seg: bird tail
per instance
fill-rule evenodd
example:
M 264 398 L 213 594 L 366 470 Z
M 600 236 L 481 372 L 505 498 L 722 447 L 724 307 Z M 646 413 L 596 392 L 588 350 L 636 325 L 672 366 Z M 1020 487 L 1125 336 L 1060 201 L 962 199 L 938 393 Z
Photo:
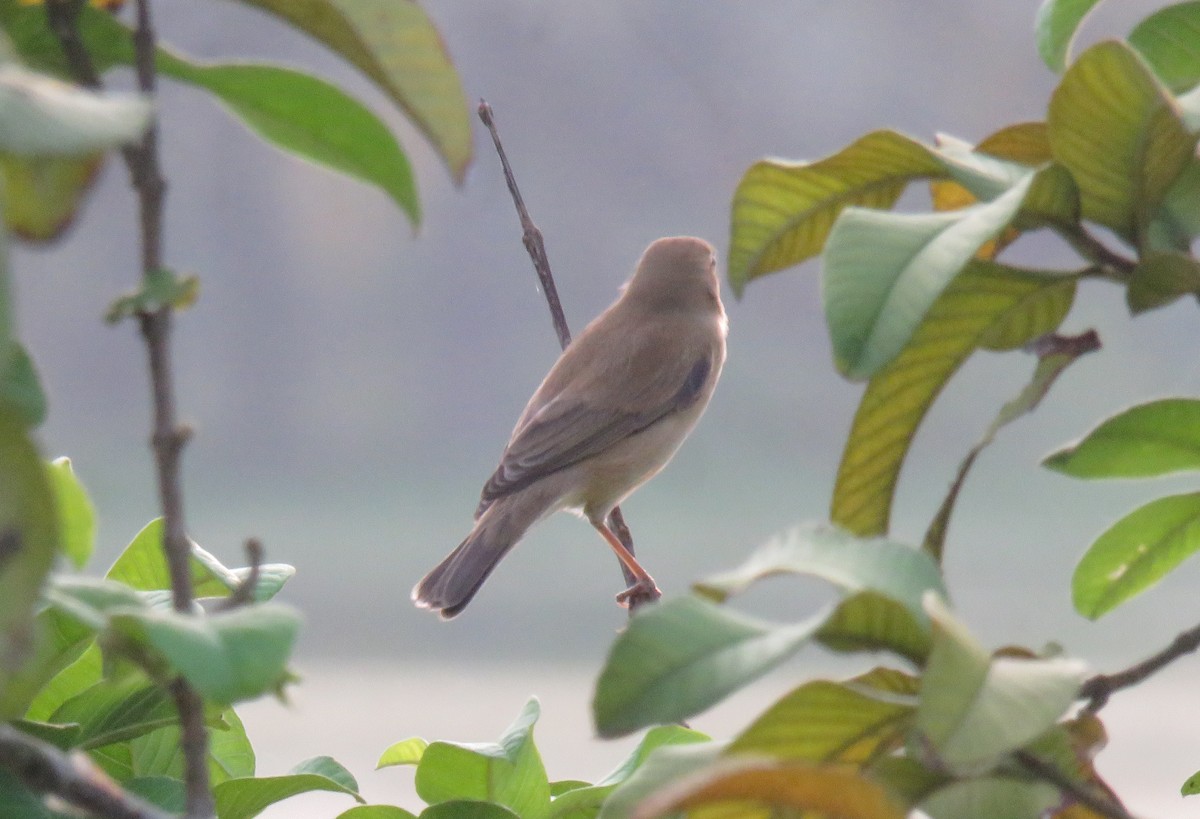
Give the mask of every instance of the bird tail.
M 433 569 L 414 588 L 411 596 L 415 606 L 437 611 L 443 619 L 454 618 L 464 609 L 502 558 L 512 549 L 525 533 L 545 512 L 544 504 L 531 502 L 519 493 L 496 500 L 488 507 L 466 539 Z

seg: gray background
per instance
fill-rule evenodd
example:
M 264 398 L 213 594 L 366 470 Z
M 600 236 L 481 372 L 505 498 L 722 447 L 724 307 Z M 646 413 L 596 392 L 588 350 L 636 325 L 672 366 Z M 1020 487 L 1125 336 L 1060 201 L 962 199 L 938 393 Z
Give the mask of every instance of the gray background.
M 176 269 L 201 275 L 201 301 L 178 320 L 176 355 L 181 413 L 197 430 L 184 458 L 189 528 L 199 543 L 234 565 L 246 536 L 260 536 L 271 558 L 299 568 L 285 594 L 308 618 L 296 662 L 312 683 L 298 689 L 299 713 L 255 705 L 262 757 L 286 769 L 306 740 L 363 748 L 368 766 L 384 743 L 415 733 L 476 741 L 495 737 L 531 690 L 562 691 L 557 721 L 578 731 L 543 740 L 574 749 L 586 725 L 587 686 L 624 615 L 611 602 L 621 576 L 606 547 L 587 526 L 565 515 L 544 524 L 508 558 L 463 617 L 447 625 L 408 605 L 410 586 L 466 533 L 477 497 L 523 404 L 558 352 L 490 142 L 476 126 L 477 160 L 461 190 L 453 187 L 436 157 L 373 87 L 307 39 L 236 3 L 157 2 L 160 35 L 190 55 L 206 59 L 266 58 L 309 68 L 353 91 L 395 126 L 416 167 L 426 219 L 416 235 L 384 194 L 267 148 L 202 93 L 166 82 L 161 98 L 163 158 L 168 179 L 166 257 Z M 815 160 L 879 126 L 977 140 L 1009 122 L 1040 119 L 1055 79 L 1034 54 L 1032 23 L 1037 3 L 930 0 L 908 2 L 602 3 L 428 2 L 472 99 L 492 102 L 527 201 L 544 234 L 568 317 L 576 330 L 611 301 L 645 244 L 659 235 L 694 233 L 727 250 L 730 196 L 745 167 L 764 155 Z M 1072 613 L 1070 571 L 1092 537 L 1137 503 L 1195 481 L 1083 484 L 1040 469 L 1038 459 L 1116 409 L 1152 394 L 1196 394 L 1195 303 L 1181 303 L 1130 323 L 1115 287 L 1084 286 L 1065 329 L 1098 328 L 1106 348 L 1068 371 L 1038 414 L 1007 429 L 980 461 L 950 533 L 947 573 L 958 610 L 986 644 L 1059 642 L 1104 669 L 1126 665 L 1200 617 L 1193 564 L 1095 625 Z M 668 594 L 706 573 L 733 566 L 774 531 L 825 515 L 838 459 L 861 388 L 835 377 L 819 303 L 816 264 L 753 282 L 740 302 L 725 294 L 731 325 L 728 367 L 707 415 L 671 466 L 624 506 L 646 564 Z M 100 511 L 99 571 L 156 511 L 147 441 L 149 404 L 142 346 L 131 323 L 112 329 L 100 321 L 108 302 L 135 284 L 134 207 L 122 166 L 113 161 L 66 242 L 13 254 L 20 330 L 40 368 L 53 408 L 40 437 L 48 455 L 70 454 Z M 1025 355 L 977 355 L 934 406 L 903 473 L 893 525 L 897 538 L 919 539 L 964 452 L 1033 369 Z M 1200 764 L 1200 742 L 1141 759 L 1133 785 L 1157 811 L 1180 808 L 1176 787 Z M 745 607 L 780 620 L 803 615 L 828 595 L 818 584 L 779 580 L 750 595 Z M 1122 35 L 1157 3 L 1106 3 L 1085 30 L 1085 40 Z M 1015 260 L 1069 266 L 1074 260 L 1054 242 L 1035 238 L 1015 247 Z M 431 715 L 472 713 L 466 702 L 491 715 L 463 737 Z M 775 681 L 777 690 L 828 661 L 813 652 Z M 315 727 L 346 696 L 362 697 L 336 729 Z M 1196 670 L 1185 660 L 1158 684 L 1179 688 Z M 725 721 L 726 732 L 767 700 L 761 692 Z M 578 769 L 560 756 L 558 776 L 596 777 L 604 770 Z M 400 693 L 381 721 L 377 692 Z M 1180 699 L 1180 719 L 1195 719 L 1194 707 Z

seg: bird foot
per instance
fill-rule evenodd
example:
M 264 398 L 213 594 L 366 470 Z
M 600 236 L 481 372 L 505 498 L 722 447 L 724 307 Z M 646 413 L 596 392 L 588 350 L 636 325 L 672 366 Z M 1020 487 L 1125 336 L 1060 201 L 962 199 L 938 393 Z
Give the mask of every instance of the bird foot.
M 619 605 L 633 610 L 647 603 L 655 602 L 661 598 L 662 594 L 652 579 L 647 577 L 635 582 L 627 589 L 616 595 L 616 600 Z

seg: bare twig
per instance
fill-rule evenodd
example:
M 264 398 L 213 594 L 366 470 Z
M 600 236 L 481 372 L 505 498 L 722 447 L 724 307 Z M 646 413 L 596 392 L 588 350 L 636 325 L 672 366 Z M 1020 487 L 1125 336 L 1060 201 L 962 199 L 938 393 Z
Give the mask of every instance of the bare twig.
M 563 350 L 571 343 L 571 335 L 557 291 L 545 248 L 542 234 L 530 216 L 521 195 L 498 133 L 495 123 L 492 108 L 485 100 L 481 100 L 477 110 L 480 119 L 488 129 L 501 163 L 505 180 L 516 208 L 523 232 L 523 243 L 532 261 L 548 305 L 554 327 Z M 609 515 L 608 524 L 631 555 L 635 553 L 632 535 L 620 509 L 616 506 Z M 656 598 L 637 595 L 625 599 L 631 614 L 641 605 Z M 636 578 L 623 563 L 621 567 L 628 587 L 636 583 Z
M 228 611 L 252 603 L 259 580 L 264 552 L 261 542 L 255 538 L 249 538 L 244 545 L 250 570 L 247 576 L 228 597 L 223 600 L 216 610 L 221 611 Z
M 163 547 L 171 578 L 173 605 L 177 611 L 190 613 L 194 596 L 190 568 L 191 546 L 186 534 L 179 456 L 189 434 L 187 428 L 177 423 L 170 347 L 173 310 L 167 303 L 154 311 L 139 315 L 140 329 L 146 345 L 150 369 L 154 412 L 153 448 L 157 467 L 160 501 L 163 513 Z M 162 217 L 165 186 L 158 159 L 157 118 L 153 118 L 135 151 L 125 154 L 139 202 L 143 280 L 162 269 Z M 188 817 L 209 817 L 215 812 L 208 767 L 208 738 L 204 718 L 202 697 L 181 677 L 169 686 L 180 718 Z M 135 67 L 140 92 L 152 97 L 156 88 L 156 38 L 151 21 L 150 0 L 136 0 Z
M 1070 777 L 1053 765 L 1026 751 L 1017 751 L 1013 756 L 1024 769 L 1038 778 L 1053 785 L 1074 801 L 1109 819 L 1135 819 L 1132 815 L 1118 802 L 1109 795 L 1090 785 Z
M 1200 624 L 1177 635 L 1167 647 L 1144 660 L 1122 671 L 1111 674 L 1098 674 L 1086 680 L 1080 688 L 1079 697 L 1089 701 L 1083 710 L 1087 713 L 1095 714 L 1105 706 L 1112 694 L 1122 689 L 1139 684 L 1177 659 L 1194 652 L 1200 647 Z
M 84 753 L 67 754 L 50 744 L 24 734 L 9 725 L 0 725 L 0 766 L 8 770 L 35 794 L 49 793 L 90 814 L 108 819 L 170 819 L 171 815 L 121 790 Z
M 186 533 L 180 473 L 180 455 L 190 431 L 177 422 L 170 348 L 173 311 L 169 304 L 139 315 L 139 324 L 148 355 L 153 404 L 152 446 L 155 458 L 160 502 L 163 514 L 163 548 L 170 575 L 173 606 L 178 612 L 190 613 L 194 596 L 189 565 L 191 550 Z M 154 117 L 139 143 L 122 150 L 138 200 L 141 247 L 141 272 L 144 281 L 162 268 L 162 213 L 166 186 L 159 165 L 157 121 Z M 187 816 L 208 817 L 214 812 L 207 761 L 208 738 L 203 713 L 203 699 L 181 678 L 169 686 L 180 718 L 187 796 Z M 47 10 L 49 24 L 61 44 L 72 72 L 82 85 L 100 88 L 100 79 L 82 41 L 76 24 L 81 0 L 50 0 Z M 137 85 L 142 94 L 153 97 L 156 87 L 156 38 L 152 23 L 149 0 L 136 0 L 136 25 L 133 36 Z

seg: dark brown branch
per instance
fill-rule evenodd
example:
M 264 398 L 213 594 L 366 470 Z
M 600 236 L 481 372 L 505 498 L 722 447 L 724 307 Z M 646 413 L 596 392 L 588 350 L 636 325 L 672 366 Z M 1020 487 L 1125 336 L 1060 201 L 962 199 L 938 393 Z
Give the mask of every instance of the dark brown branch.
M 147 349 L 153 404 L 152 441 L 163 520 L 163 548 L 170 575 L 173 606 L 178 612 L 191 613 L 194 597 L 190 569 L 191 548 L 186 533 L 179 458 L 190 432 L 177 421 L 171 355 L 172 307 L 165 305 L 154 311 L 139 314 L 139 326 Z M 122 152 L 138 199 L 143 281 L 163 267 L 163 204 L 166 187 L 159 164 L 157 121 L 154 117 L 139 143 L 126 147 Z M 207 760 L 208 742 L 201 697 L 181 678 L 169 686 L 180 718 L 188 817 L 210 817 L 214 811 Z M 97 89 L 102 84 L 80 36 L 76 23 L 80 5 L 79 0 L 51 0 L 47 10 L 50 25 L 78 82 Z M 156 88 L 156 37 L 152 23 L 149 0 L 136 0 L 136 24 L 133 39 L 138 90 L 152 98 Z
M 1094 276 L 1122 283 L 1127 282 L 1137 263 L 1109 248 L 1080 225 L 1069 227 L 1060 227 L 1055 230 L 1079 255 L 1093 264 Z
M 1122 689 L 1134 686 L 1142 682 L 1177 659 L 1194 652 L 1200 647 L 1200 625 L 1178 634 L 1167 647 L 1144 660 L 1122 671 L 1111 674 L 1098 674 L 1086 680 L 1080 688 L 1079 697 L 1088 701 L 1084 712 L 1095 714 L 1105 706 L 1112 694 Z
M 501 163 L 505 179 L 519 217 L 523 232 L 523 243 L 532 261 L 547 301 L 554 327 L 563 350 L 571 343 L 571 336 L 550 267 L 541 232 L 531 218 L 521 195 L 495 125 L 492 108 L 486 101 L 481 100 L 478 109 L 478 115 L 489 131 Z
M 478 107 L 478 115 L 489 131 L 501 163 L 505 180 L 519 217 L 523 232 L 523 243 L 532 261 L 548 305 L 554 327 L 563 350 L 571 343 L 571 335 L 560 300 L 546 253 L 542 234 L 530 216 L 519 190 L 496 127 L 492 109 L 485 100 L 481 100 Z M 620 509 L 616 506 L 608 516 L 608 524 L 631 555 L 635 553 L 632 535 Z M 631 614 L 641 605 L 657 598 L 635 595 L 625 599 Z M 622 570 L 627 586 L 633 586 L 637 578 L 622 564 Z
M 27 788 L 37 794 L 49 793 L 90 814 L 108 819 L 170 819 L 171 815 L 120 789 L 83 754 L 67 754 L 50 744 L 24 734 L 8 725 L 0 725 L 0 766 L 8 770 Z
M 1109 819 L 1135 819 L 1123 806 L 1108 795 L 1087 783 L 1078 781 L 1063 772 L 1053 765 L 1042 760 L 1027 751 L 1017 751 L 1014 756 L 1018 763 L 1028 772 L 1038 778 L 1053 785 L 1072 800 Z
M 227 611 L 249 604 L 253 602 L 260 576 L 264 552 L 261 542 L 255 538 L 249 538 L 244 545 L 250 570 L 247 576 L 217 608 L 218 611 Z
M 100 78 L 82 40 L 77 24 L 77 18 L 86 0 L 46 0 L 45 4 L 49 27 L 59 42 L 71 73 L 82 86 L 95 89 L 100 87 Z
M 171 356 L 172 307 L 165 304 L 156 310 L 139 315 L 140 329 L 146 345 L 150 369 L 154 411 L 153 448 L 157 467 L 160 501 L 163 513 L 163 547 L 170 574 L 174 609 L 190 613 L 194 597 L 190 569 L 191 546 L 186 533 L 179 457 L 190 432 L 177 422 Z M 137 149 L 126 154 L 132 182 L 138 196 L 140 215 L 143 281 L 162 267 L 164 180 L 159 166 L 157 118 L 153 118 Z M 201 696 L 181 678 L 172 683 L 171 691 L 180 719 L 187 811 L 189 817 L 208 817 L 215 813 L 208 767 L 208 739 Z M 136 0 L 136 26 L 133 37 L 138 89 L 151 98 L 156 90 L 156 40 L 150 13 L 150 0 Z

